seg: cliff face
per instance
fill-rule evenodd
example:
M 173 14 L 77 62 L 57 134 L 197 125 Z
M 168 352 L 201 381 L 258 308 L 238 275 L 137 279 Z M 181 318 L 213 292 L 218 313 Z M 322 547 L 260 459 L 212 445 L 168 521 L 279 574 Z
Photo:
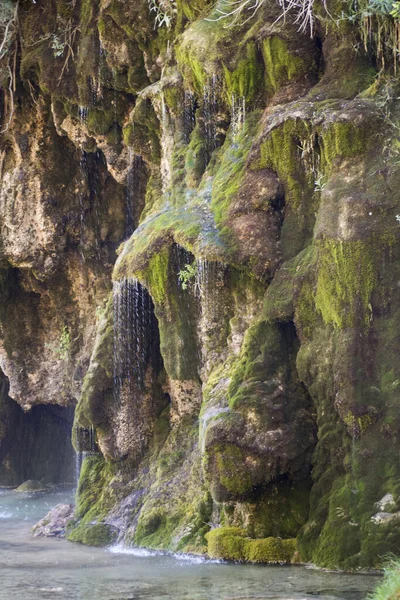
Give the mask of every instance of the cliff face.
M 315 3 L 314 37 L 299 33 L 295 11 L 285 15 L 276 0 L 265 0 L 256 12 L 222 18 L 228 2 L 172 0 L 155 1 L 21 0 L 18 5 L 6 2 L 0 12 L 1 104 L 0 170 L 1 254 L 1 325 L 0 484 L 13 485 L 28 477 L 69 479 L 70 467 L 60 467 L 56 457 L 70 455 L 69 439 L 73 409 L 76 404 L 73 434 L 76 450 L 87 453 L 80 476 L 76 517 L 69 539 L 95 544 L 107 543 L 117 536 L 146 547 L 202 552 L 239 560 L 286 562 L 294 557 L 329 567 L 375 566 L 383 553 L 400 551 L 399 409 L 400 266 L 398 241 L 400 204 L 398 77 L 396 72 L 397 24 L 392 17 L 359 11 L 349 14 L 348 2 Z

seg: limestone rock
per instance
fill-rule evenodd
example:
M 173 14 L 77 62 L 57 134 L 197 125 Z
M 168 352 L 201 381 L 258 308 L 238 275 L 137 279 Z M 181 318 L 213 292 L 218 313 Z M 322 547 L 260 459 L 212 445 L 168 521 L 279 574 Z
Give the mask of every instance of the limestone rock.
M 48 512 L 49 513 L 32 528 L 33 537 L 57 537 L 64 538 L 67 525 L 74 515 L 74 507 L 70 504 L 58 504 Z

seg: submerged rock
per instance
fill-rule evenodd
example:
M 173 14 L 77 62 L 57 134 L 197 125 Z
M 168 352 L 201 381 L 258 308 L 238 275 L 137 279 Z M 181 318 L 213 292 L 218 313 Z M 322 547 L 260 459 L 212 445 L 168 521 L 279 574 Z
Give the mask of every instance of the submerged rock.
M 42 483 L 42 482 L 34 480 L 28 480 L 22 484 L 17 488 L 16 487 L 15 492 L 21 493 L 38 492 L 43 492 L 48 490 L 49 486 Z
M 74 507 L 70 504 L 58 504 L 48 512 L 49 513 L 32 528 L 33 537 L 57 537 L 64 538 L 67 525 L 74 515 Z

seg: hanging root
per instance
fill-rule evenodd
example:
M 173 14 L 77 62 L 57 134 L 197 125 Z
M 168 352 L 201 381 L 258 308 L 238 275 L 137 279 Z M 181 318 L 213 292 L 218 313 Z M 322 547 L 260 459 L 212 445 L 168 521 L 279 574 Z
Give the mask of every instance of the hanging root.
M 251 19 L 265 2 L 267 0 L 221 0 L 220 4 L 222 8 L 215 8 L 219 16 L 212 19 L 205 19 L 211 21 L 229 20 L 227 27 L 233 27 L 240 19 L 240 24 L 242 25 Z M 296 14 L 294 23 L 298 26 L 298 31 L 302 33 L 310 32 L 310 36 L 314 37 L 315 23 L 314 6 L 315 0 L 276 0 L 282 11 L 277 21 L 285 17 L 289 12 L 293 11 Z M 327 4 L 327 0 L 323 0 L 323 5 L 328 14 Z
M 3 26 L 2 38 L 0 42 L 0 62 L 8 55 L 7 66 L 4 66 L 8 73 L 9 87 L 8 85 L 9 101 L 8 119 L 5 127 L 0 132 L 1 134 L 6 132 L 10 126 L 14 115 L 15 105 L 14 99 L 16 76 L 15 78 L 17 51 L 17 44 L 15 44 L 14 49 L 9 50 L 15 41 L 18 24 L 18 15 L 19 4 L 18 0 L 13 11 L 11 3 L 4 3 L 0 8 L 0 22 Z
M 296 17 L 294 22 L 298 27 L 298 31 L 302 33 L 310 32 L 310 37 L 314 37 L 315 25 L 315 21 L 314 6 L 315 0 L 277 0 L 282 10 L 282 14 L 278 20 L 285 17 L 290 11 L 294 11 Z M 323 0 L 323 5 L 328 15 L 327 0 Z
M 14 102 L 14 77 L 13 72 L 10 66 L 8 66 L 9 76 L 9 86 L 10 106 L 9 117 L 6 125 L 4 129 L 0 130 L 0 134 L 7 132 L 11 124 L 14 114 L 15 105 Z
M 213 19 L 205 19 L 209 21 L 219 21 L 225 19 L 231 20 L 227 25 L 227 27 L 231 27 L 237 23 L 237 21 L 250 12 L 250 15 L 245 18 L 244 23 L 250 20 L 265 2 L 265 0 L 223 0 L 221 4 L 227 8 L 217 8 L 216 12 L 220 15 Z
M 10 13 L 10 8 L 7 8 L 7 5 L 0 8 L 0 22 L 1 22 L 7 19 L 4 29 L 3 38 L 0 44 L 0 60 L 4 57 L 8 50 L 16 29 L 17 24 L 18 20 L 18 14 L 19 2 L 17 2 L 14 11 Z

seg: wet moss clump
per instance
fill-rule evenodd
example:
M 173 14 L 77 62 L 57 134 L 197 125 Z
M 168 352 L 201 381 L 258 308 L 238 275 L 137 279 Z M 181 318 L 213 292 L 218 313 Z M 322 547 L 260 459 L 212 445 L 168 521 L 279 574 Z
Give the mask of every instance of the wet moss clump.
M 115 503 L 115 496 L 110 484 L 115 475 L 116 471 L 114 466 L 106 462 L 102 456 L 98 454 L 84 458 L 77 491 L 75 517 L 69 526 L 66 537 L 71 541 L 80 542 L 87 545 L 102 546 L 112 543 L 116 538 L 116 529 L 103 521 Z
M 279 564 L 290 563 L 294 559 L 297 549 L 296 544 L 296 540 L 292 539 L 283 540 L 280 538 L 253 539 L 247 538 L 245 533 L 242 529 L 235 527 L 222 527 L 213 530 L 206 534 L 208 545 L 208 555 L 212 558 L 219 558 L 227 560 L 242 562 L 243 561 L 256 563 Z

